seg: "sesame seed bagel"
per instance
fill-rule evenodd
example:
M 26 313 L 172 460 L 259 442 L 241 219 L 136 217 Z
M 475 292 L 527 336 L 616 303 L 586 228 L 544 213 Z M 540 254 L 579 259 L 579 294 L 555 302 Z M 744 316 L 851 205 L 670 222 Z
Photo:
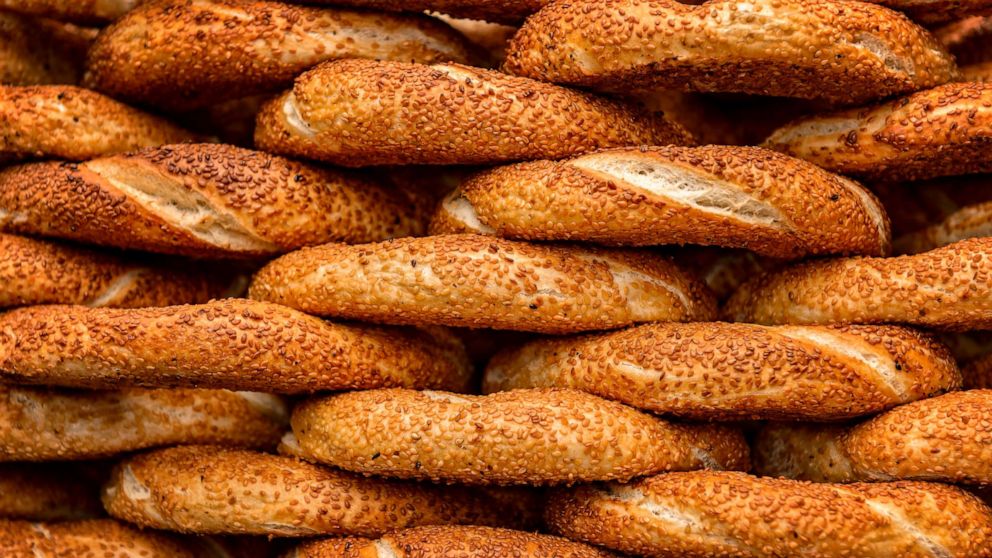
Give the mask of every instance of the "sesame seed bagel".
M 326 539 L 306 542 L 287 554 L 285 558 L 488 558 L 504 557 L 523 558 L 610 558 L 616 556 L 608 552 L 562 538 L 548 535 L 497 528 L 470 526 L 425 526 L 391 533 L 377 540 L 354 538 Z
M 538 485 L 626 479 L 666 471 L 711 468 L 748 469 L 748 448 L 739 430 L 717 425 L 678 425 L 579 391 L 544 389 L 503 392 L 485 396 L 457 395 L 444 392 L 390 389 L 346 393 L 305 402 L 294 408 L 291 424 L 300 453 L 308 459 L 360 473 L 411 479 L 497 485 L 527 484 Z
M 98 517 L 103 515 L 103 509 L 98 497 L 98 484 L 85 476 L 78 469 L 66 464 L 4 463 L 0 465 L 0 518 L 48 521 L 60 521 Z
M 603 546 L 635 555 L 657 558 L 757 558 L 786 556 L 884 558 L 896 556 L 907 558 L 975 558 L 992 556 L 992 511 L 977 498 L 959 488 L 920 482 L 839 485 L 806 483 L 792 480 L 759 478 L 741 473 L 701 471 L 654 476 L 628 485 L 582 486 L 557 492 L 545 513 L 552 530 L 569 538 Z
M 492 22 L 511 23 L 518 23 L 531 14 L 539 10 L 552 0 L 315 0 L 314 3 L 336 4 L 387 11 L 409 11 L 413 12 L 434 11 L 452 15 L 452 16 Z
M 468 391 L 472 382 L 472 371 L 462 343 L 448 331 L 438 328 L 425 331 L 333 324 L 276 304 L 227 298 L 201 305 L 129 310 L 93 309 L 80 306 L 41 306 L 19 309 L 0 315 L 0 378 L 11 382 L 102 389 L 126 387 L 192 387 L 287 393 L 392 387 Z
M 208 558 L 194 551 L 192 546 L 181 539 L 167 534 L 133 528 L 109 519 L 43 523 L 23 521 L 0 520 L 0 554 L 6 558 L 196 558 Z
M 905 12 L 911 18 L 919 22 L 929 25 L 951 21 L 968 16 L 979 14 L 992 14 L 992 1 L 988 0 L 867 0 L 867 1 Z
M 707 320 L 713 318 L 715 302 L 706 287 L 664 258 L 645 252 L 528 244 L 476 235 L 444 235 L 355 246 L 332 244 L 296 251 L 273 261 L 257 273 L 250 288 L 250 297 L 292 307 L 312 314 L 395 324 L 426 325 L 430 324 L 559 333 L 616 328 L 638 322 Z
M 854 104 L 931 87 L 950 81 L 957 73 L 954 60 L 930 34 L 896 12 L 870 4 L 822 0 L 711 0 L 698 7 L 671 0 L 572 0 L 553 3 L 528 19 L 511 43 L 504 68 L 509 73 L 546 81 L 612 91 L 671 89 L 705 92 L 727 92 L 811 99 L 831 103 Z
M 82 72 L 82 62 L 78 48 L 86 49 L 87 40 L 72 40 L 72 30 L 61 24 L 29 18 L 9 13 L 0 13 L 0 84 L 11 85 L 76 84 Z
M 473 45 L 448 25 L 424 15 L 394 15 L 363 11 L 292 6 L 276 2 L 233 0 L 181 0 L 141 4 L 104 31 L 90 50 L 85 79 L 86 85 L 119 98 L 172 110 L 187 110 L 238 97 L 273 91 L 288 86 L 296 75 L 323 61 L 344 58 L 363 58 L 425 63 L 473 61 Z
M 0 0 L 0 6 L 4 10 L 13 11 L 36 16 L 42 16 L 65 21 L 74 21 L 86 23 L 99 23 L 108 21 L 118 18 L 145 0 Z
M 210 257 L 238 257 L 280 254 L 305 246 L 333 242 L 368 242 L 423 233 L 424 225 L 409 200 L 400 194 L 359 177 L 229 145 L 182 144 L 150 148 L 132 153 L 95 159 L 79 164 L 44 162 L 14 166 L 0 172 L 0 231 L 59 237 L 83 242 L 163 253 Z
M 728 301 L 724 309 L 724 315 L 733 321 L 767 324 L 902 323 L 953 331 L 992 329 L 992 238 L 974 238 L 915 255 L 887 258 L 843 258 L 802 263 L 760 276 L 744 284 Z
M 254 140 L 260 149 L 353 167 L 395 164 L 476 164 L 535 159 L 556 159 L 608 147 L 649 144 L 688 144 L 692 137 L 677 124 L 637 106 L 523 78 L 457 64 L 432 65 L 354 60 L 327 62 L 297 78 L 293 89 L 264 105 L 258 117 Z
M 167 261 L 149 262 L 63 244 L 4 234 L 0 234 L 0 308 L 34 304 L 76 304 L 97 307 L 116 307 L 129 308 L 205 302 L 214 298 L 234 294 L 241 289 L 228 273 L 211 273 L 209 269 L 181 270 Z
M 894 244 L 895 252 L 903 254 L 916 254 L 944 246 L 965 239 L 992 236 L 992 201 L 983 203 L 962 207 L 939 222 L 922 229 L 897 238 Z
M 486 393 L 526 388 L 553 387 L 577 389 L 656 413 L 706 420 L 772 419 L 785 420 L 839 420 L 872 413 L 961 387 L 961 376 L 950 352 L 933 338 L 910 329 L 890 326 L 857 326 L 839 327 L 789 326 L 781 327 L 721 323 L 649 324 L 615 332 L 572 338 L 548 338 L 497 354 L 487 366 L 482 390 Z
M 160 118 L 127 106 L 101 94 L 73 86 L 34 86 L 28 87 L 0 86 L 0 161 L 28 158 L 54 158 L 78 161 L 147 147 L 195 140 L 196 136 Z
M 297 537 L 323 534 L 369 536 L 378 536 L 392 530 L 421 525 L 444 524 L 500 525 L 506 521 L 497 502 L 473 490 L 367 478 L 304 462 L 294 458 L 247 451 L 206 446 L 181 446 L 154 451 L 126 459 L 116 467 L 103 492 L 103 504 L 112 516 L 143 526 L 190 533 L 223 533 Z
M 762 474 L 827 482 L 876 481 L 907 479 L 979 484 L 992 484 L 992 390 L 977 389 L 952 393 L 904 405 L 849 428 L 808 425 L 772 425 L 762 431 L 756 444 L 756 452 L 761 455 L 757 469 Z
M 872 106 L 819 115 L 795 121 L 777 130 L 764 142 L 764 146 L 814 163 L 831 171 L 858 176 L 877 181 L 905 181 L 992 171 L 992 160 L 988 151 L 989 139 L 992 135 L 992 84 L 972 83 L 954 83 L 919 92 L 903 98 Z
M 93 459 L 151 447 L 181 443 L 208 443 L 252 447 L 274 447 L 285 428 L 287 410 L 279 398 L 267 394 L 218 390 L 154 390 L 128 389 L 117 391 L 64 391 L 2 385 L 0 395 L 0 461 L 36 461 Z
M 884 255 L 889 249 L 889 224 L 882 205 L 866 189 L 842 177 L 827 173 L 813 165 L 758 148 L 706 146 L 694 147 L 623 148 L 590 154 L 566 161 L 542 161 L 517 164 L 486 171 L 465 182 L 442 202 L 431 226 L 432 233 L 470 232 L 531 240 L 578 240 L 617 245 L 701 244 L 748 249 L 771 257 L 796 257 L 839 253 Z

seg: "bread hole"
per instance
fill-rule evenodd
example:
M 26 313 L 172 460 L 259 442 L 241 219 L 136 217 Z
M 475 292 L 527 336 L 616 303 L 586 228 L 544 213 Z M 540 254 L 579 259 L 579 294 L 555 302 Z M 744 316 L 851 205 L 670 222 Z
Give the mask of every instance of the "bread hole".
M 316 132 L 302 116 L 299 111 L 295 96 L 291 91 L 286 96 L 282 109 L 286 126 L 297 135 L 307 138 L 315 138 Z
M 394 546 L 388 541 L 380 539 L 373 543 L 377 553 L 377 558 L 401 558 L 400 554 Z
M 883 39 L 873 34 L 867 33 L 859 33 L 850 44 L 856 48 L 867 50 L 883 62 L 886 68 L 893 71 L 906 74 L 912 76 L 916 74 L 911 60 L 898 56 L 891 50 Z
M 458 222 L 467 229 L 473 232 L 481 234 L 493 234 L 495 230 L 481 222 L 474 207 L 468 199 L 463 196 L 460 190 L 456 190 L 447 196 L 442 203 L 442 209 L 454 220 Z
M 144 268 L 136 268 L 116 277 L 104 291 L 95 297 L 85 303 L 86 306 L 95 307 L 109 306 L 123 299 L 126 295 L 137 282 L 140 275 L 148 270 Z
M 23 212 L 8 210 L 0 208 L 0 227 L 4 227 L 14 225 L 21 225 L 27 223 L 29 219 L 27 214 Z
M 634 187 L 708 213 L 736 220 L 747 224 L 779 229 L 784 228 L 784 218 L 777 208 L 754 197 L 733 184 L 706 173 L 640 154 L 611 152 L 583 157 L 570 162 L 573 166 L 618 181 L 624 182 Z

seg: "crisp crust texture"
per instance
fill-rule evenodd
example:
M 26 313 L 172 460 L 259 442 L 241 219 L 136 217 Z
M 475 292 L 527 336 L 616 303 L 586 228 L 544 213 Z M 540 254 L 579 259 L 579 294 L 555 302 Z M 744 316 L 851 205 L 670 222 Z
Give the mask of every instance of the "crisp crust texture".
M 724 309 L 725 316 L 734 321 L 767 324 L 902 323 L 955 331 L 992 328 L 992 238 L 977 238 L 962 241 L 921 254 L 889 258 L 848 258 L 802 263 L 760 276 L 744 284 L 730 299 Z
M 202 303 L 214 298 L 224 296 L 237 288 L 229 273 L 212 273 L 208 270 L 179 270 L 165 262 L 154 263 L 57 243 L 4 234 L 0 234 L 0 308 L 36 304 L 73 304 L 100 307 L 136 308 L 191 303 Z
M 195 140 L 197 136 L 163 119 L 130 107 L 98 93 L 77 87 L 48 85 L 26 87 L 0 86 L 0 160 L 31 158 L 54 158 L 78 161 L 147 147 Z
M 870 2 L 879 4 L 892 9 L 905 12 L 909 17 L 923 24 L 931 25 L 955 20 L 969 16 L 981 14 L 992 14 L 992 1 L 988 0 L 866 0 Z
M 748 249 L 772 257 L 836 254 L 885 255 L 889 247 L 889 223 L 881 204 L 863 187 L 842 177 L 828 173 L 812 165 L 758 148 L 706 146 L 700 147 L 625 148 L 594 153 L 566 161 L 542 161 L 517 164 L 486 171 L 465 182 L 440 205 L 431 227 L 432 233 L 473 232 L 530 240 L 576 240 L 618 245 L 699 244 Z
M 182 446 L 154 451 L 127 459 L 118 465 L 103 492 L 104 505 L 112 516 L 147 527 L 202 534 L 220 533 L 280 536 L 346 535 L 379 536 L 389 531 L 421 525 L 452 524 L 501 525 L 510 521 L 499 503 L 474 490 L 367 478 L 300 461 L 294 458 L 247 451 L 206 446 Z
M 95 479 L 86 478 L 80 469 L 69 464 L 3 463 L 0 467 L 0 518 L 42 521 L 66 521 L 100 517 L 105 513 L 99 499 L 99 486 Z
M 118 18 L 144 0 L 0 0 L 0 5 L 3 9 L 36 16 L 42 16 L 60 20 L 88 23 L 99 23 L 108 21 Z
M 0 555 L 7 558 L 202 558 L 185 541 L 167 534 L 141 530 L 109 519 L 42 523 L 23 521 L 0 520 Z
M 811 162 L 832 171 L 884 182 L 905 181 L 992 171 L 992 164 L 987 154 L 989 142 L 992 137 L 992 84 L 976 83 L 955 83 L 941 86 L 877 105 L 817 115 L 795 121 L 777 130 L 764 142 L 764 146 Z
M 948 394 L 904 405 L 849 428 L 779 424 L 766 427 L 757 439 L 756 452 L 760 455 L 758 471 L 764 474 L 829 482 L 870 481 L 908 479 L 978 484 L 992 484 L 992 390 L 975 389 Z
M 706 420 L 838 420 L 869 414 L 961 387 L 961 376 L 950 352 L 933 338 L 910 329 L 890 326 L 855 326 L 839 327 L 791 326 L 775 327 L 720 323 L 648 324 L 610 333 L 571 338 L 538 340 L 497 355 L 488 363 L 482 388 L 485 393 L 527 388 L 550 387 L 578 389 L 656 413 Z
M 38 388 L 3 386 L 0 392 L 0 461 L 40 461 L 101 458 L 145 448 L 182 443 L 207 443 L 260 448 L 274 447 L 285 428 L 287 411 L 283 402 L 275 396 L 260 393 L 217 390 L 151 390 L 133 389 L 91 392 L 47 390 Z
M 975 558 L 992 556 L 992 511 L 974 496 L 954 487 L 920 482 L 839 485 L 807 483 L 789 480 L 759 478 L 736 472 L 700 472 L 663 474 L 627 485 L 585 486 L 559 491 L 550 502 L 545 515 L 553 531 L 568 537 L 640 556 L 708 558 L 725 557 L 746 558 L 770 556 L 856 556 L 863 558 L 913 557 Z
M 290 84 L 296 75 L 323 61 L 344 58 L 363 58 L 425 63 L 473 61 L 472 45 L 460 34 L 438 20 L 422 15 L 398 15 L 338 9 L 292 6 L 275 2 L 228 0 L 183 0 L 148 2 L 133 10 L 102 33 L 90 51 L 85 85 L 131 101 L 176 110 L 187 110 L 242 96 L 275 91 Z
M 313 3 L 329 3 L 388 11 L 409 11 L 413 12 L 434 11 L 452 15 L 452 16 L 493 22 L 510 23 L 517 23 L 548 4 L 552 0 L 313 0 Z
M 10 13 L 0 13 L 0 85 L 11 85 L 76 84 L 82 73 L 82 62 L 78 49 L 85 49 L 89 41 L 83 37 L 84 32 L 78 28 L 53 22 L 40 21 Z M 4 2 L 0 0 L 0 6 L 5 6 Z
M 206 304 L 130 310 L 92 309 L 80 306 L 41 306 L 19 309 L 0 315 L 0 377 L 15 383 L 103 389 L 126 387 L 194 387 L 288 393 L 393 387 L 466 391 L 472 386 L 472 371 L 461 341 L 442 328 L 423 330 L 333 324 L 275 304 L 237 299 L 226 299 Z
M 95 159 L 80 164 L 49 162 L 31 163 L 0 170 L 0 231 L 49 236 L 129 249 L 206 257 L 240 257 L 281 254 L 304 246 L 335 242 L 370 242 L 423 233 L 426 223 L 403 195 L 357 176 L 228 145 L 204 144 L 180 144 L 145 149 L 137 152 Z
M 250 298 L 283 304 L 312 314 L 385 323 L 419 325 L 431 324 L 560 333 L 613 328 L 645 321 L 704 321 L 713 318 L 715 301 L 706 287 L 664 258 L 646 252 L 535 245 L 476 235 L 443 235 L 356 246 L 332 244 L 296 251 L 273 261 L 257 273 L 250 288 Z
M 327 539 L 303 543 L 289 554 L 287 558 L 523 558 L 610 558 L 615 556 L 609 552 L 554 536 L 506 529 L 472 526 L 426 526 L 395 532 L 376 540 L 356 538 Z
M 634 105 L 523 78 L 457 64 L 432 65 L 356 60 L 328 62 L 298 77 L 292 90 L 268 102 L 259 113 L 255 135 L 256 145 L 268 151 L 326 161 L 350 167 L 393 164 L 476 164 L 535 159 L 556 159 L 608 147 L 691 143 L 691 136 L 678 124 Z
M 696 7 L 673 0 L 573 0 L 552 4 L 527 20 L 511 43 L 504 68 L 510 73 L 552 82 L 616 91 L 671 89 L 706 92 L 727 92 L 811 99 L 832 103 L 855 104 L 944 84 L 957 76 L 954 60 L 931 35 L 898 13 L 869 4 L 819 0 L 712 0 Z
M 667 471 L 705 468 L 748 469 L 748 448 L 739 430 L 717 425 L 686 425 L 670 423 L 616 403 L 574 390 L 519 390 L 483 396 L 459 395 L 442 392 L 392 389 L 354 392 L 304 402 L 293 410 L 292 427 L 301 454 L 312 460 L 361 473 L 415 479 L 476 484 L 555 484 L 607 480 L 622 480 Z

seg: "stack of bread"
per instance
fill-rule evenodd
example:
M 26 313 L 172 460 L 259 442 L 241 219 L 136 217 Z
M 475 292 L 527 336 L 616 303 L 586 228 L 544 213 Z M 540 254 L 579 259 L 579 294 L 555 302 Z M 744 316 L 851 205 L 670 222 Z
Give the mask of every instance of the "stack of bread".
M 250 0 L 0 0 L 0 435 L 0 557 L 535 558 L 992 557 L 992 349 L 992 257 L 992 120 L 992 0 L 314 0 L 305 3 Z

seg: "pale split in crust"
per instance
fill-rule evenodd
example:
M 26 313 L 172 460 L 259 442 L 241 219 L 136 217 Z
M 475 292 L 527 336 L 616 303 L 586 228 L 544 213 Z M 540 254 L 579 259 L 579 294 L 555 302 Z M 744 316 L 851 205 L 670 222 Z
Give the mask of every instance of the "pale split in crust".
M 992 328 L 992 238 L 974 238 L 916 255 L 887 258 L 847 258 L 801 263 L 760 276 L 746 283 L 730 298 L 724 309 L 724 316 L 734 321 L 767 324 L 902 323 L 954 331 Z
M 0 85 L 13 85 L 76 84 L 82 75 L 83 55 L 91 39 L 86 30 L 67 24 L 35 19 L 11 13 L 0 13 Z M 0 0 L 0 7 L 5 4 Z
M 110 519 L 57 522 L 39 522 L 0 520 L 0 555 L 7 558 L 208 558 L 195 550 L 193 545 L 174 535 L 135 528 Z
M 1 463 L 0 468 L 0 518 L 45 521 L 57 521 L 76 520 L 100 517 L 104 511 L 99 499 L 99 484 L 96 478 L 84 470 L 85 465 L 62 463 Z
M 127 14 L 102 33 L 90 51 L 84 84 L 93 88 L 130 101 L 173 110 L 189 110 L 240 96 L 272 92 L 289 85 L 296 75 L 323 61 L 345 58 L 361 58 L 426 63 L 475 61 L 475 48 L 462 35 L 444 23 L 422 14 L 401 15 L 341 9 L 292 6 L 283 3 L 248 0 L 181 0 L 169 2 L 148 2 Z
M 93 309 L 80 306 L 35 306 L 0 314 L 0 378 L 21 384 L 38 384 L 97 389 L 132 387 L 196 387 L 286 393 L 398 387 L 468 391 L 473 384 L 472 371 L 462 343 L 451 333 L 441 328 L 423 330 L 368 326 L 359 324 L 333 324 L 275 304 L 237 299 L 225 299 L 205 304 L 129 310 Z
M 992 159 L 989 155 L 989 146 L 992 135 L 992 84 L 978 83 L 955 83 L 937 87 L 876 105 L 817 115 L 795 121 L 777 130 L 764 142 L 764 146 L 811 162 L 834 172 L 859 176 L 878 182 L 905 181 L 992 171 Z
M 315 461 L 359 473 L 451 483 L 508 485 L 519 484 L 543 485 L 608 480 L 623 480 L 666 471 L 708 468 L 744 470 L 748 469 L 748 448 L 739 429 L 717 425 L 676 424 L 579 391 L 546 389 L 518 390 L 482 396 L 452 394 L 445 392 L 392 389 L 352 392 L 304 402 L 294 409 L 291 424 L 300 455 Z
M 128 249 L 206 257 L 241 257 L 281 254 L 304 246 L 335 242 L 361 243 L 421 234 L 426 225 L 407 195 L 357 176 L 238 147 L 212 144 L 177 144 L 90 160 L 80 164 L 43 162 L 14 166 L 0 171 L 0 231 L 48 236 Z
M 511 523 L 506 507 L 477 490 L 368 478 L 304 462 L 295 458 L 248 451 L 207 446 L 182 446 L 149 452 L 126 459 L 118 465 L 103 492 L 103 503 L 111 516 L 147 527 L 201 534 L 249 534 L 291 537 L 334 535 L 379 536 L 393 530 L 422 525 L 449 524 L 504 525 Z
M 165 261 L 154 262 L 52 242 L 0 233 L 0 308 L 24 305 L 47 304 L 68 304 L 104 307 L 134 308 L 206 302 L 214 298 L 238 295 L 245 285 L 234 274 L 199 265 L 195 269 L 183 270 L 173 262 Z
M 128 389 L 117 391 L 70 391 L 40 388 L 1 386 L 0 391 L 0 461 L 37 461 L 94 459 L 151 447 L 183 443 L 210 443 L 235 446 L 265 448 L 274 447 L 285 429 L 287 411 L 283 402 L 275 396 L 261 393 L 218 390 L 158 390 Z
M 706 146 L 700 147 L 625 148 L 603 151 L 564 161 L 542 161 L 517 164 L 485 171 L 465 182 L 441 203 L 430 228 L 433 233 L 469 232 L 530 240 L 573 240 L 622 245 L 699 244 L 748 249 L 767 256 L 783 258 L 830 254 L 886 255 L 889 247 L 889 224 L 883 207 L 869 191 L 845 178 L 825 172 L 810 164 L 759 148 Z
M 335 4 L 387 11 L 409 11 L 413 12 L 434 11 L 462 18 L 504 23 L 518 23 L 552 1 L 550 0 L 312 0 L 317 4 Z
M 293 89 L 267 103 L 259 113 L 254 140 L 260 149 L 353 167 L 395 164 L 478 164 L 522 160 L 563 158 L 602 148 L 638 145 L 691 144 L 692 138 L 682 127 L 661 115 L 647 112 L 642 107 L 499 72 L 455 64 L 429 65 L 361 60 L 343 60 L 323 64 L 297 78 Z
M 757 438 L 755 450 L 758 471 L 762 474 L 829 482 L 880 481 L 907 479 L 976 484 L 992 484 L 992 389 L 971 389 L 915 402 L 894 409 L 851 427 L 783 424 L 767 425 Z
M 919 482 L 837 485 L 753 477 L 742 473 L 701 471 L 660 475 L 627 485 L 615 484 L 583 486 L 557 492 L 548 505 L 546 516 L 552 531 L 571 538 L 639 556 L 658 558 L 763 558 L 769 556 L 856 556 L 860 558 L 979 558 L 992 556 L 992 511 L 974 496 L 956 487 Z
M 713 318 L 715 301 L 706 287 L 664 258 L 647 252 L 530 244 L 477 235 L 444 235 L 354 246 L 332 244 L 300 250 L 276 259 L 257 273 L 250 288 L 250 298 L 286 305 L 312 314 L 393 324 L 466 326 L 554 333 L 609 329 L 640 322 L 657 321 L 705 321 Z
M 14 11 L 30 15 L 47 17 L 59 20 L 87 23 L 101 23 L 118 18 L 142 2 L 151 0 L 0 0 L 0 6 L 5 10 Z
M 958 74 L 954 61 L 933 36 L 898 13 L 871 4 L 824 0 L 712 0 L 696 7 L 673 0 L 574 0 L 554 3 L 528 19 L 511 43 L 504 69 L 510 73 L 546 81 L 612 91 L 672 89 L 705 92 L 740 93 L 811 99 L 840 104 L 855 104 L 944 84 Z
M 137 110 L 96 92 L 72 86 L 0 86 L 0 161 L 30 158 L 51 158 L 78 161 L 148 147 L 196 140 L 196 136 L 159 117 Z
M 615 554 L 580 543 L 550 535 L 496 528 L 473 526 L 428 526 L 408 529 L 391 533 L 376 540 L 350 537 L 305 542 L 287 554 L 285 558 L 502 558 L 614 558 Z
M 836 327 L 794 326 L 770 327 L 746 324 L 694 323 L 690 324 L 647 324 L 616 332 L 578 337 L 538 340 L 496 355 L 488 364 L 483 383 L 483 393 L 527 388 L 552 387 L 577 389 L 653 412 L 703 420 L 840 420 L 873 413 L 960 387 L 962 378 L 948 349 L 931 337 L 906 328 L 890 326 L 858 326 Z

